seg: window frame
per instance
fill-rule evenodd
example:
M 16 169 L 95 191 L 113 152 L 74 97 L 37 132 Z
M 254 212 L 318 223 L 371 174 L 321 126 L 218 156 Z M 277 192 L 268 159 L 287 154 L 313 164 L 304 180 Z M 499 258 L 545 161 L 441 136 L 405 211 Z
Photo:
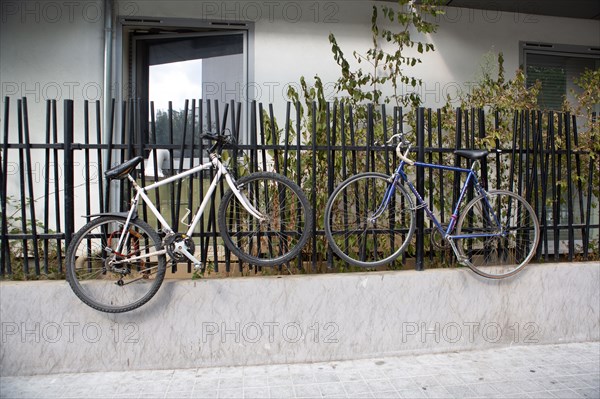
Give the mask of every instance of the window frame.
M 135 29 L 189 29 L 189 32 L 181 33 L 173 32 L 173 37 L 183 37 L 198 34 L 235 34 L 243 33 L 244 41 L 244 56 L 243 71 L 246 87 L 242 88 L 246 101 L 242 101 L 242 124 L 240 141 L 244 142 L 248 140 L 249 124 L 249 112 L 253 94 L 249 88 L 254 80 L 254 56 L 255 52 L 254 37 L 255 28 L 253 22 L 231 22 L 216 20 L 206 20 L 187 18 L 137 17 L 117 16 L 118 26 L 115 37 L 114 78 L 114 96 L 117 104 L 121 104 L 124 100 L 131 98 L 136 91 L 135 73 L 130 73 L 137 65 L 135 50 L 131 32 Z M 125 123 L 121 108 L 116 106 L 115 113 L 116 126 L 120 126 Z
M 600 61 L 600 47 L 585 45 L 578 45 L 551 43 L 542 42 L 520 41 L 519 44 L 519 65 L 527 76 L 527 55 L 538 55 L 564 57 L 583 58 Z

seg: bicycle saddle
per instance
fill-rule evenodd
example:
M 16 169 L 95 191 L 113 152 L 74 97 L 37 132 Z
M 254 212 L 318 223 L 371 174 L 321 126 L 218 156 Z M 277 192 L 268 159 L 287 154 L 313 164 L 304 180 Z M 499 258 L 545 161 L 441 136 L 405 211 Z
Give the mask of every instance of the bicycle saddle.
M 144 157 L 138 156 L 112 168 L 105 172 L 105 177 L 110 180 L 117 179 L 122 179 L 126 177 L 131 171 L 135 169 L 138 164 L 142 161 Z
M 474 160 L 481 159 L 488 155 L 489 152 L 486 150 L 455 150 L 453 154 L 464 157 L 468 159 Z

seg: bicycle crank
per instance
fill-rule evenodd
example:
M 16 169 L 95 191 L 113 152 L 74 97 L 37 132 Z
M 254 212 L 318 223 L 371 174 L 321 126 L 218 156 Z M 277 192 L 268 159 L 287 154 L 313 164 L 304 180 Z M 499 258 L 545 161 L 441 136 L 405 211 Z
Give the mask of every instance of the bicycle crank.
M 447 250 L 449 245 L 447 240 L 437 228 L 433 228 L 431 231 L 430 237 L 431 243 L 433 248 L 437 250 Z M 444 232 L 447 228 L 447 226 L 442 226 Z
M 166 249 L 168 255 L 174 260 L 178 262 L 183 262 L 188 260 L 188 255 L 187 257 L 184 251 L 186 251 L 190 254 L 193 254 L 195 250 L 195 246 L 194 242 L 192 238 L 180 233 L 175 233 L 164 238 L 164 246 Z

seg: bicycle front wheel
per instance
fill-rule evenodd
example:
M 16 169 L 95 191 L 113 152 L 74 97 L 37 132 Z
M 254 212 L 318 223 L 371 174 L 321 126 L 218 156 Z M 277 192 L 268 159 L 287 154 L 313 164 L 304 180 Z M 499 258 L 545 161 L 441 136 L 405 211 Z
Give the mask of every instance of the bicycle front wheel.
M 263 216 L 262 220 L 254 217 L 230 189 L 226 192 L 222 199 L 219 211 L 219 229 L 225 244 L 239 259 L 253 265 L 270 267 L 283 264 L 297 256 L 309 238 L 312 228 L 312 212 L 308 201 L 301 189 L 289 179 L 276 173 L 266 172 L 258 172 L 240 179 L 236 184 L 242 198 Z
M 399 184 L 392 187 L 387 175 L 376 173 L 364 173 L 352 177 L 341 184 L 333 193 L 327 203 L 325 213 L 325 233 L 331 247 L 338 256 L 353 266 L 370 268 L 384 265 L 392 262 L 407 248 L 415 228 L 415 212 L 413 202 L 405 188 Z
M 516 194 L 508 191 L 491 191 L 475 198 L 467 204 L 457 223 L 456 235 L 465 237 L 455 239 L 460 258 L 474 271 L 481 276 L 497 279 L 511 276 L 520 271 L 531 259 L 536 251 L 540 233 L 538 220 L 533 209 L 523 198 Z
M 102 216 L 88 223 L 76 233 L 68 248 L 66 258 L 66 274 L 68 282 L 75 293 L 84 303 L 97 310 L 110 313 L 117 313 L 129 311 L 139 307 L 151 299 L 159 288 L 164 278 L 166 267 L 166 260 L 158 234 L 146 223 L 138 219 L 130 221 L 124 235 L 125 218 L 114 216 Z M 122 245 L 117 246 L 123 235 Z

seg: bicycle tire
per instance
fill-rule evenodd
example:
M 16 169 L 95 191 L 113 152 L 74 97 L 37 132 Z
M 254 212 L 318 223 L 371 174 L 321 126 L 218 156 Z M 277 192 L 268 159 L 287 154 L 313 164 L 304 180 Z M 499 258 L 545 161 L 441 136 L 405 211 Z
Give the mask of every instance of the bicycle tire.
M 218 216 L 218 223 L 221 236 L 225 244 L 233 254 L 243 261 L 253 265 L 271 267 L 285 263 L 296 257 L 301 251 L 312 233 L 312 211 L 307 198 L 299 187 L 289 179 L 281 175 L 270 172 L 258 172 L 242 178 L 236 182 L 236 186 L 257 210 L 267 217 L 265 221 L 259 223 L 243 206 L 231 189 L 227 190 L 221 201 Z
M 325 233 L 330 246 L 339 257 L 353 266 L 368 268 L 372 268 L 385 265 L 393 262 L 404 252 L 409 244 L 415 229 L 415 207 L 411 197 L 402 185 L 396 184 L 394 199 L 389 202 L 384 212 L 376 221 L 369 222 L 368 218 L 374 214 L 382 203 L 385 192 L 390 183 L 390 176 L 373 172 L 366 172 L 354 176 L 341 183 L 334 191 L 328 200 L 325 211 Z M 393 206 L 394 211 L 390 212 Z
M 162 250 L 162 243 L 157 233 L 146 223 L 139 219 L 131 220 L 128 234 L 124 244 L 129 253 L 125 255 L 107 251 L 106 248 L 115 249 L 126 218 L 115 216 L 102 216 L 89 222 L 75 234 L 68 248 L 66 256 L 66 277 L 73 291 L 85 304 L 99 311 L 110 313 L 120 313 L 130 311 L 143 305 L 155 295 L 163 281 L 166 269 L 166 258 L 164 254 L 147 257 L 141 255 Z M 112 255 L 122 259 L 139 257 L 130 264 L 123 264 L 119 273 L 114 269 L 108 271 L 106 265 Z M 119 285 L 119 280 L 125 284 Z
M 509 191 L 499 190 L 487 192 L 487 202 L 482 194 L 469 202 L 459 217 L 457 224 L 456 235 L 467 234 L 480 234 L 480 237 L 471 237 L 459 239 L 455 239 L 457 249 L 462 260 L 476 273 L 484 277 L 494 279 L 506 278 L 515 274 L 523 269 L 535 254 L 540 235 L 540 229 L 538 220 L 533 209 L 527 201 L 518 195 Z M 490 205 L 499 219 L 502 230 L 506 232 L 505 237 L 495 236 L 484 236 L 498 231 L 498 224 L 490 215 Z

